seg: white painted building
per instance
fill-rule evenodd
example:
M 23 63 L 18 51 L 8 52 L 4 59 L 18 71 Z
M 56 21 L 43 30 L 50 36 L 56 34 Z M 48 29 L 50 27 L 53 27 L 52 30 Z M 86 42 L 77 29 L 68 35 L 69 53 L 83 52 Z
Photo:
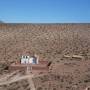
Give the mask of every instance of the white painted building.
M 32 57 L 28 56 L 22 56 L 21 59 L 21 64 L 38 64 L 38 58 L 35 56 Z

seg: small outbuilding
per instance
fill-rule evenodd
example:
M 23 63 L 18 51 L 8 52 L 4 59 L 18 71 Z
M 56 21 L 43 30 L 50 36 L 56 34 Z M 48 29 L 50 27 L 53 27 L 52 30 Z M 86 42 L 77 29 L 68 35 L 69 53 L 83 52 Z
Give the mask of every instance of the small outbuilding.
M 38 58 L 34 56 L 29 57 L 31 56 L 22 56 L 20 61 L 22 65 L 23 64 L 38 64 Z
M 36 72 L 48 72 L 49 71 L 49 67 L 51 63 L 51 62 L 44 60 L 39 60 L 39 57 L 35 55 L 33 56 L 29 57 L 31 56 L 21 56 L 20 62 L 16 63 L 12 63 L 9 68 L 9 71 L 22 70 L 27 71 L 27 70 L 33 73 Z

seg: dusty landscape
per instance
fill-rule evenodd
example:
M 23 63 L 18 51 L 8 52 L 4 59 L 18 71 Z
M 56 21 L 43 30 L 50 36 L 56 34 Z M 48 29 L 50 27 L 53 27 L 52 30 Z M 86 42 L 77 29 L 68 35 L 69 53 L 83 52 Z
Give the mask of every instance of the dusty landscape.
M 90 24 L 0 24 L 0 90 L 90 90 L 90 88 L 87 89 L 87 87 L 90 87 Z M 33 55 L 34 53 L 38 55 L 39 55 L 41 61 L 42 60 L 51 61 L 52 63 L 49 68 L 49 71 L 46 73 L 40 74 L 28 74 L 28 72 L 18 71 L 20 70 L 11 72 L 8 69 L 11 63 L 15 62 L 20 60 L 21 55 Z

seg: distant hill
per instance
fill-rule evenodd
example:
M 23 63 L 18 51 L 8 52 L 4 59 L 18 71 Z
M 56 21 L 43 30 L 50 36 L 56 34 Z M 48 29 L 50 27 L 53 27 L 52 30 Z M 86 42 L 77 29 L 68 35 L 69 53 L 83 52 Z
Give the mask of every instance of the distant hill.
M 0 23 L 4 23 L 1 19 L 0 22 Z

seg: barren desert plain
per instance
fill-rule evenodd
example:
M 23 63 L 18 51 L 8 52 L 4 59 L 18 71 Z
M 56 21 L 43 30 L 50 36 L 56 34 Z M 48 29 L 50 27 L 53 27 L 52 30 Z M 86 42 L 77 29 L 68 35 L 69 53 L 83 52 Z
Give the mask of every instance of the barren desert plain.
M 90 90 L 90 24 L 88 23 L 73 23 L 59 24 L 60 23 L 52 24 L 37 24 L 11 23 L 5 24 L 7 23 L 1 23 L 0 26 L 0 90 Z M 48 61 L 52 63 L 51 64 L 49 67 L 49 70 L 46 72 L 32 73 L 27 70 L 26 71 L 22 70 L 16 70 L 10 71 L 9 68 L 12 63 L 17 62 L 20 60 L 21 55 L 34 55 L 32 54 L 36 54 L 38 55 L 40 60 L 44 61 Z

